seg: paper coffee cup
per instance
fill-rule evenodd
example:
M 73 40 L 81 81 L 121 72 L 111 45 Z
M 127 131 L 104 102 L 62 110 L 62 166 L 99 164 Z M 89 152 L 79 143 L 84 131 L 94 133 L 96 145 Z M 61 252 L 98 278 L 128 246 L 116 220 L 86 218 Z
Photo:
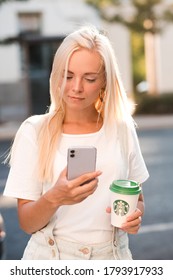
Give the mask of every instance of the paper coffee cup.
M 122 223 L 126 222 L 126 218 L 132 213 L 136 210 L 138 200 L 140 192 L 141 192 L 141 188 L 138 183 L 134 181 L 124 180 L 114 180 L 110 186 L 111 194 L 111 224 L 116 227 L 121 227 Z

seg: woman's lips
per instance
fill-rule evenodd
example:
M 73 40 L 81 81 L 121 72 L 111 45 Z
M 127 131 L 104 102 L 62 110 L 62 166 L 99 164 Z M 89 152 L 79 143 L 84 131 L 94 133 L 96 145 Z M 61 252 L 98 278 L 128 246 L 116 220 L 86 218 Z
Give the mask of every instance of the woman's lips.
M 78 101 L 79 99 L 79 101 L 84 100 L 84 98 L 80 97 L 73 96 L 69 96 L 70 99 Z

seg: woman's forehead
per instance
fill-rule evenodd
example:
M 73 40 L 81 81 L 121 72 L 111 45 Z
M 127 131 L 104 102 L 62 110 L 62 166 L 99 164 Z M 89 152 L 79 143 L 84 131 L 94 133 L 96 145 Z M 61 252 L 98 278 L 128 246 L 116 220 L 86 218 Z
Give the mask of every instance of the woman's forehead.
M 77 50 L 74 52 L 72 54 L 69 60 L 68 70 L 74 72 L 72 71 L 82 69 L 86 71 L 84 72 L 91 73 L 99 73 L 102 68 L 103 62 L 103 61 L 100 55 L 97 51 L 93 51 L 86 49 L 82 48 L 82 49 Z

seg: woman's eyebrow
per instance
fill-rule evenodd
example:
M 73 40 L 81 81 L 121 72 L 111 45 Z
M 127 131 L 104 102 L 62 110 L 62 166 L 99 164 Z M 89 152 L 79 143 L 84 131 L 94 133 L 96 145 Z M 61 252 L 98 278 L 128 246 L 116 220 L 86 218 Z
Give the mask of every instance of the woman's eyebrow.
M 74 74 L 72 71 L 68 70 L 67 69 L 67 73 L 72 74 Z M 64 70 L 64 72 L 65 72 L 65 71 Z
M 86 76 L 87 75 L 99 75 L 101 73 L 95 72 L 87 72 L 83 74 Z M 69 74 L 73 74 L 75 73 L 69 70 L 66 72 Z
M 100 72 L 89 72 L 84 74 L 84 76 L 88 75 L 92 75 L 99 76 L 105 73 L 104 71 Z
M 97 72 L 88 72 L 83 75 L 99 75 L 99 73 Z

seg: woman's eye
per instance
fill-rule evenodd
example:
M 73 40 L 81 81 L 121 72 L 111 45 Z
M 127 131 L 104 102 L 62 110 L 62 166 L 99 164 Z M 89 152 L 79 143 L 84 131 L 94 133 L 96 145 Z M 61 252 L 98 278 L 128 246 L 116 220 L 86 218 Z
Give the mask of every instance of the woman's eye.
M 90 78 L 86 78 L 87 81 L 91 83 L 96 81 L 95 77 L 94 80 L 92 77 L 92 79 Z
M 67 80 L 69 80 L 73 78 L 72 76 L 67 76 Z

